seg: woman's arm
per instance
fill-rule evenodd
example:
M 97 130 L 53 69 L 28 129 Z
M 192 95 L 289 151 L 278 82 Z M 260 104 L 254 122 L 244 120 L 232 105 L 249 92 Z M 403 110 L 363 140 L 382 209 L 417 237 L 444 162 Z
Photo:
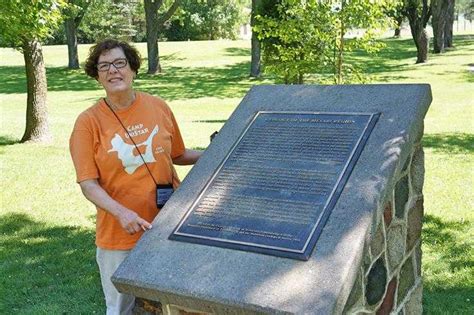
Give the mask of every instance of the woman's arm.
M 173 163 L 177 165 L 191 165 L 196 163 L 197 161 L 201 156 L 203 152 L 204 151 L 199 151 L 195 150 L 185 149 L 185 152 L 181 155 L 173 159 Z
M 107 211 L 117 218 L 123 228 L 130 234 L 134 234 L 142 230 L 150 229 L 153 227 L 150 223 L 138 216 L 136 212 L 125 207 L 112 198 L 100 185 L 96 179 L 91 179 L 89 180 L 85 180 L 79 183 L 82 191 L 86 198 L 98 207 Z

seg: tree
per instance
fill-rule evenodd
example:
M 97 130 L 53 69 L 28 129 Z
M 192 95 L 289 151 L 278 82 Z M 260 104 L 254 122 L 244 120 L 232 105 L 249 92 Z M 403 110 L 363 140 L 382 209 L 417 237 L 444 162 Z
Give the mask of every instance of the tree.
M 281 0 L 276 1 L 270 0 L 263 0 L 252 30 L 257 36 L 261 44 L 263 65 L 265 73 L 270 73 L 282 78 L 285 84 L 303 84 L 305 75 L 312 73 L 325 72 L 328 64 L 327 60 L 331 59 L 336 34 L 331 26 L 330 5 L 326 2 Z
M 68 0 L 68 4 L 63 11 L 65 16 L 64 25 L 65 27 L 66 39 L 68 50 L 68 69 L 79 69 L 79 62 L 77 46 L 77 29 L 83 18 L 91 2 L 90 0 Z
M 148 74 L 161 73 L 162 70 L 159 59 L 158 37 L 159 31 L 167 20 L 172 16 L 180 4 L 180 0 L 174 0 L 170 6 L 163 13 L 159 13 L 160 8 L 164 5 L 164 0 L 144 0 L 145 7 L 147 45 L 148 67 Z
M 444 52 L 445 48 L 445 33 L 448 16 L 448 5 L 450 0 L 431 0 L 432 23 L 433 31 L 433 49 L 434 53 L 440 53 Z
M 175 13 L 169 23 L 166 23 L 163 33 L 168 40 L 212 40 L 224 38 L 236 39 L 238 28 L 243 20 L 243 10 L 244 6 L 242 2 L 238 0 L 181 0 L 180 8 Z
M 425 29 L 429 19 L 431 15 L 431 8 L 428 3 L 428 0 L 404 0 L 404 11 L 409 21 L 411 33 L 417 49 L 417 58 L 416 63 L 425 63 L 428 59 L 428 53 L 429 41 L 428 36 Z
M 2 12 L 0 15 L 0 34 L 5 42 L 18 49 L 23 53 L 27 80 L 27 98 L 26 127 L 21 142 L 31 141 L 38 142 L 47 142 L 51 140 L 51 135 L 49 130 L 46 99 L 47 89 L 47 83 L 45 67 L 43 58 L 42 47 L 40 41 L 49 35 L 51 31 L 58 27 L 61 22 L 61 14 L 60 10 L 64 2 L 59 0 L 25 1 L 5 0 L 2 3 Z
M 336 6 L 332 6 L 333 16 L 333 24 L 336 25 L 336 32 L 335 51 L 337 51 L 334 70 L 334 80 L 336 84 L 340 84 L 344 83 L 344 76 L 350 74 L 354 75 L 359 81 L 363 81 L 358 70 L 353 65 L 347 64 L 343 70 L 344 63 L 343 56 L 345 51 L 352 51 L 356 49 L 360 49 L 370 53 L 377 53 L 384 45 L 380 42 L 376 41 L 377 32 L 380 32 L 392 23 L 388 20 L 384 10 L 388 2 L 381 0 L 375 2 L 364 0 L 341 0 L 339 11 Z M 365 33 L 350 40 L 345 39 L 346 34 L 352 29 L 363 29 Z
M 252 0 L 251 17 L 252 36 L 251 39 L 251 62 L 250 77 L 259 77 L 261 74 L 261 55 L 260 42 L 255 31 L 252 30 L 256 22 L 255 17 L 260 13 L 261 0 Z
M 453 28 L 455 17 L 455 0 L 448 0 L 447 17 L 446 24 L 445 22 L 444 37 L 444 46 L 445 48 L 449 48 L 453 47 Z
M 455 5 L 457 13 L 455 14 L 458 15 L 461 13 L 463 14 L 465 19 L 471 21 L 471 23 L 474 15 L 474 1 L 470 0 L 458 0 Z
M 394 37 L 399 37 L 401 32 L 401 27 L 403 23 L 404 17 L 405 19 L 404 13 L 404 9 L 403 2 L 401 1 L 387 1 L 384 5 L 384 11 L 387 16 L 391 18 L 394 22 L 395 29 L 394 30 Z
M 106 38 L 116 38 L 128 41 L 140 41 L 144 39 L 144 32 L 145 28 L 144 24 L 143 4 L 138 0 L 117 1 L 115 0 L 102 0 L 98 1 L 92 1 L 78 31 L 78 41 L 81 43 L 93 43 Z
M 320 65 L 323 58 L 323 50 L 318 48 L 321 44 L 322 40 L 317 38 L 313 29 L 309 29 L 307 25 L 312 25 L 314 21 L 319 21 L 318 25 L 324 25 L 328 23 L 321 11 L 317 10 L 318 6 L 312 1 L 302 5 L 283 0 L 277 1 L 267 0 L 263 0 L 261 4 L 259 15 L 256 16 L 252 30 L 258 37 L 260 41 L 263 54 L 263 63 L 265 66 L 265 72 L 274 74 L 283 79 L 284 84 L 302 84 L 304 81 L 304 75 L 310 73 Z M 312 18 L 304 12 L 311 12 Z
M 306 74 L 333 73 L 333 82 L 339 84 L 346 82 L 364 80 L 357 69 L 344 59 L 344 52 L 360 49 L 372 53 L 380 49 L 383 45 L 375 40 L 376 31 L 381 30 L 387 26 L 388 21 L 383 9 L 384 1 L 355 0 L 345 1 L 338 5 L 332 5 L 328 2 L 315 0 L 282 0 L 277 4 L 273 1 L 264 1 L 263 13 L 256 18 L 257 24 L 254 28 L 262 44 L 264 66 L 266 71 L 282 77 L 287 84 L 302 84 Z M 360 35 L 346 39 L 348 30 L 363 29 Z

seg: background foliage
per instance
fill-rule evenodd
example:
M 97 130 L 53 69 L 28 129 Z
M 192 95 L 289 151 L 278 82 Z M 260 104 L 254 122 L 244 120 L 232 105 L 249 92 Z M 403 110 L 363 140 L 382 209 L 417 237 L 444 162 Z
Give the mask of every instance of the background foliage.
M 66 3 L 62 0 L 50 0 L 38 1 L 40 0 L 28 1 L 4 0 L 1 5 L 0 18 L 0 44 L 9 47 L 18 47 L 22 45 L 24 40 L 29 39 L 33 39 L 42 40 L 50 36 L 53 30 L 57 28 L 62 21 L 63 17 L 60 10 Z
M 185 40 L 209 40 L 225 38 L 230 39 L 235 39 L 238 33 L 240 25 L 249 21 L 249 13 L 243 8 L 250 7 L 250 0 L 182 0 L 179 9 L 165 25 L 165 29 L 160 32 L 160 40 L 180 41 Z M 105 0 L 96 1 L 90 0 L 91 3 L 78 29 L 78 43 L 94 43 L 101 39 L 109 37 L 120 38 L 135 42 L 146 42 L 146 27 L 143 0 L 131 0 L 127 1 Z M 47 44 L 66 44 L 66 37 L 64 28 L 60 28 L 47 40 Z
M 189 40 L 212 40 L 224 38 L 236 40 L 240 25 L 245 23 L 249 18 L 243 9 L 246 1 L 226 0 L 227 1 L 217 0 L 183 0 L 179 11 L 166 26 L 166 30 L 163 34 L 167 39 L 172 41 Z

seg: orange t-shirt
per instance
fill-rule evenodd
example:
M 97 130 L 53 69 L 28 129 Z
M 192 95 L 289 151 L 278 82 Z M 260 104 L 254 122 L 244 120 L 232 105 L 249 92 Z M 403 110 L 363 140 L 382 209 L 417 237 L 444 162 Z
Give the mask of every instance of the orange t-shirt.
M 97 179 L 102 188 L 114 199 L 126 207 L 134 211 L 141 217 L 149 222 L 153 220 L 159 211 L 156 205 L 156 187 L 133 143 L 104 100 L 102 100 L 79 115 L 70 138 L 70 150 L 77 176 L 77 183 L 89 179 Z M 172 159 L 183 154 L 185 150 L 184 144 L 177 124 L 172 112 L 163 100 L 145 93 L 137 92 L 135 101 L 127 109 L 115 111 L 135 142 L 150 170 L 158 184 L 172 184 L 176 188 L 180 184 L 172 163 Z M 98 207 L 96 229 L 96 245 L 101 248 L 125 250 L 133 248 L 142 233 L 130 235 L 122 228 L 118 220 L 110 213 Z

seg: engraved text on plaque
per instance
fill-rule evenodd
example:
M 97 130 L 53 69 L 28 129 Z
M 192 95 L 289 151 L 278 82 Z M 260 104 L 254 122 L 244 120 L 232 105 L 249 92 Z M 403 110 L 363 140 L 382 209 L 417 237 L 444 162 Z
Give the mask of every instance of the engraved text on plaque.
M 170 239 L 256 252 L 304 260 L 308 259 L 325 224 L 378 118 L 378 114 L 275 112 L 258 112 L 217 170 L 210 179 L 197 199 L 171 235 Z

